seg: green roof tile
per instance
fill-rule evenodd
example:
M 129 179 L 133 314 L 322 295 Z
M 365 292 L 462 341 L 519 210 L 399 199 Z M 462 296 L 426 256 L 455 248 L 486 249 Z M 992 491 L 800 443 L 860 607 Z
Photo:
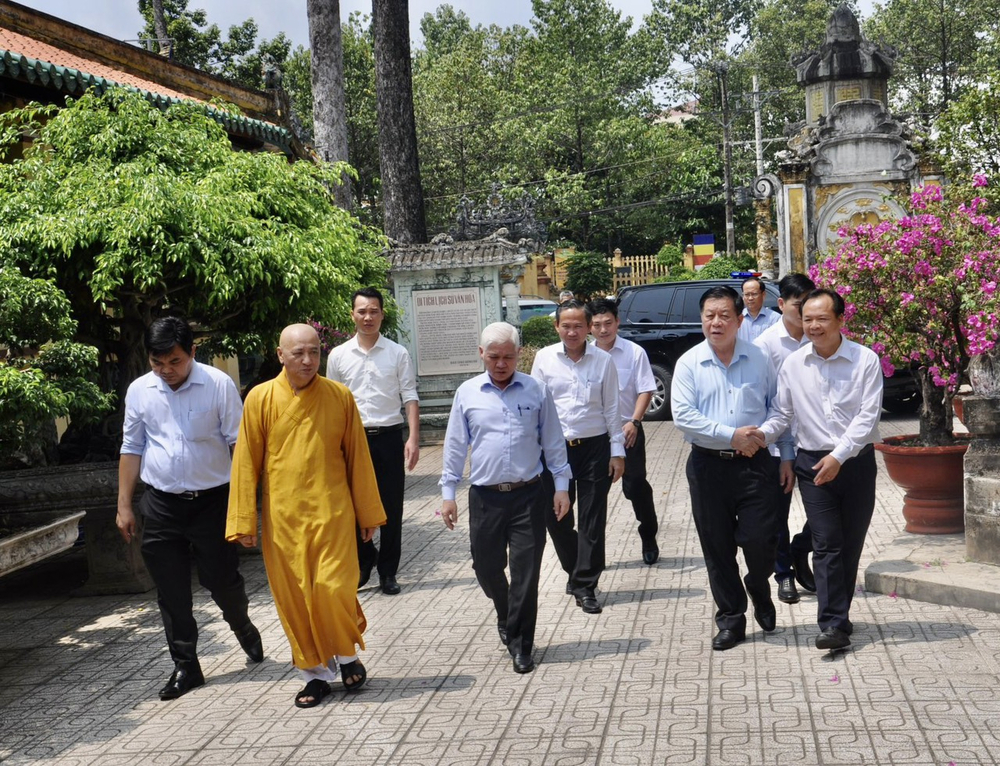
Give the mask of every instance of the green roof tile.
M 53 87 L 69 95 L 80 95 L 92 88 L 101 96 L 109 87 L 122 87 L 142 94 L 159 108 L 164 109 L 171 105 L 181 103 L 182 100 L 120 83 L 73 69 L 60 66 L 49 62 L 33 59 L 20 54 L 0 49 L 0 75 Z M 291 153 L 292 135 L 289 130 L 264 121 L 240 115 L 234 115 L 205 104 L 206 112 L 230 133 L 256 139 L 276 146 L 287 153 Z

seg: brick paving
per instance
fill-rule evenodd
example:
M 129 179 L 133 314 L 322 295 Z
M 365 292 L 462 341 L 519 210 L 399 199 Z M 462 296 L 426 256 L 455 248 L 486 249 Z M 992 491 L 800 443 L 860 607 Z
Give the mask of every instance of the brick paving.
M 564 592 L 565 578 L 549 545 L 543 565 L 534 674 L 516 676 L 497 638 L 491 605 L 477 588 L 469 560 L 466 510 L 462 499 L 460 528 L 448 533 L 437 516 L 440 447 L 425 447 L 407 493 L 400 597 L 387 597 L 369 587 L 360 594 L 369 622 L 365 660 L 371 677 L 365 690 L 349 697 L 339 689 L 315 710 L 296 710 L 291 699 L 302 684 L 293 670 L 258 555 L 243 557 L 254 619 L 264 635 L 266 661 L 250 666 L 206 593 L 196 591 L 196 609 L 203 627 L 199 651 L 208 684 L 173 702 L 160 702 L 155 695 L 171 670 L 154 596 L 74 597 L 69 592 L 86 577 L 78 550 L 0 580 L 0 760 L 5 763 L 124 764 L 472 764 L 824 764 L 994 764 L 1000 762 L 1000 615 L 859 591 L 852 614 L 856 628 L 851 651 L 831 656 L 815 649 L 815 598 L 807 595 L 798 605 L 778 604 L 778 630 L 765 636 L 751 620 L 746 642 L 727 652 L 711 652 L 714 608 L 692 519 L 683 465 L 687 451 L 672 423 L 648 424 L 650 473 L 661 516 L 660 563 L 643 567 L 633 513 L 617 487 L 612 489 L 608 531 L 608 567 L 599 592 L 603 615 L 585 615 Z M 877 505 L 861 571 L 902 533 L 901 495 L 882 471 Z M 914 432 L 914 419 L 886 417 L 883 434 Z M 796 493 L 792 522 L 801 522 L 803 513 Z

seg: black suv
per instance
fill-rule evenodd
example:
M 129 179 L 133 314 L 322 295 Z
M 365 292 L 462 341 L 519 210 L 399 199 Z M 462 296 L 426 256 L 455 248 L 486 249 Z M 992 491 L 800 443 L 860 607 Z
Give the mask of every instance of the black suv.
M 702 294 L 712 286 L 727 285 L 739 291 L 744 280 L 739 278 L 660 283 L 622 288 L 619 292 L 619 335 L 643 347 L 649 358 L 657 385 L 646 418 L 653 420 L 670 419 L 670 388 L 674 366 L 681 355 L 704 339 L 701 326 L 699 304 Z M 919 387 L 915 378 L 906 371 L 899 371 L 894 376 L 884 379 L 883 407 L 893 413 L 914 412 L 920 403 Z M 779 292 L 777 283 L 764 281 L 765 293 L 764 305 L 776 311 Z

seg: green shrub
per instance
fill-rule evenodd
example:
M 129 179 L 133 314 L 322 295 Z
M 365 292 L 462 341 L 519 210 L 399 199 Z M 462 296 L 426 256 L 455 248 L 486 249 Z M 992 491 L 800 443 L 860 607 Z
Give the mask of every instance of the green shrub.
M 559 337 L 556 331 L 552 317 L 544 316 L 537 316 L 529 319 L 522 324 L 521 331 L 521 340 L 522 346 L 540 348 L 558 342 Z

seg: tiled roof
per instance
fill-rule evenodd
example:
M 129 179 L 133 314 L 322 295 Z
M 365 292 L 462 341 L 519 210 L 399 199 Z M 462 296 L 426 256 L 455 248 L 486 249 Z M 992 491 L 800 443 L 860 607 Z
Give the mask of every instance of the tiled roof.
M 450 237 L 439 236 L 430 244 L 408 245 L 394 245 L 385 254 L 393 271 L 417 271 L 445 269 L 487 265 L 506 266 L 526 263 L 530 249 L 495 236 L 480 240 L 468 241 L 452 241 Z
M 99 94 L 116 85 L 132 88 L 142 93 L 153 103 L 162 108 L 181 101 L 204 103 L 202 99 L 162 86 L 152 81 L 79 56 L 28 36 L 0 27 L 0 77 L 6 77 L 53 88 L 68 95 L 78 96 L 93 87 Z M 257 140 L 274 145 L 287 152 L 291 151 L 292 135 L 290 131 L 271 123 L 225 112 L 208 106 L 206 111 L 232 134 Z

